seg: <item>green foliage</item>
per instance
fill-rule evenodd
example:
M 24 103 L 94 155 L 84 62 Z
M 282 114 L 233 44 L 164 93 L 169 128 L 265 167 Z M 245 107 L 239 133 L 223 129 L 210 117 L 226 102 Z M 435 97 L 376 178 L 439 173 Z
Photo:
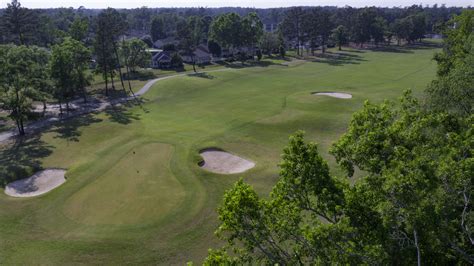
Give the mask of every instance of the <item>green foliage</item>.
M 151 30 L 150 34 L 153 41 L 153 42 L 159 39 L 162 39 L 166 37 L 164 26 L 164 21 L 162 17 L 160 16 L 156 16 L 158 17 L 154 17 L 151 22 Z
M 311 42 L 313 49 L 316 44 L 320 44 L 323 54 L 325 51 L 326 45 L 330 35 L 333 26 L 331 21 L 329 12 L 321 8 L 312 8 L 312 9 L 305 11 L 303 18 L 303 29 L 306 35 L 307 35 L 307 39 Z
M 187 20 L 183 20 L 178 23 L 178 30 L 177 35 L 180 41 L 180 46 L 183 51 L 192 58 L 194 72 L 196 72 L 195 63 L 195 58 L 194 53 L 196 48 L 202 41 L 204 37 L 203 30 L 203 24 L 201 18 L 196 16 L 190 16 Z
M 275 33 L 268 32 L 264 32 L 261 39 L 260 40 L 260 48 L 264 51 L 262 52 L 269 55 L 271 54 L 278 50 L 279 46 L 279 42 L 278 37 Z
M 32 107 L 33 100 L 44 100 L 47 92 L 46 89 L 49 88 L 49 82 L 47 74 L 48 54 L 46 51 L 37 47 L 32 47 L 8 45 L 6 46 L 0 46 L 0 85 L 2 89 L 0 93 L 0 98 L 1 108 L 9 111 L 9 117 L 15 121 L 20 134 L 25 134 L 24 125 L 24 121 L 28 118 L 28 113 Z
M 123 60 L 125 64 L 132 72 L 136 72 L 138 66 L 139 67 L 144 68 L 150 65 L 151 56 L 149 52 L 147 52 L 147 44 L 141 40 L 136 38 L 134 38 L 123 42 L 120 50 Z
M 474 97 L 473 93 L 474 89 L 474 34 L 470 34 L 469 38 L 465 42 L 463 46 L 464 51 L 468 53 L 463 57 L 458 57 L 457 60 L 450 63 L 452 66 L 447 74 L 442 75 L 431 83 L 427 90 L 429 96 L 428 101 L 430 108 L 437 110 L 446 110 L 454 114 L 464 116 L 468 116 L 474 114 Z
M 449 21 L 448 26 L 444 33 L 447 36 L 444 40 L 445 45 L 443 51 L 435 56 L 435 59 L 438 63 L 438 75 L 443 76 L 448 74 L 448 73 L 454 66 L 457 61 L 461 60 L 470 52 L 471 46 L 465 44 L 473 41 L 471 36 L 474 34 L 474 10 L 464 10 L 461 15 L 455 17 Z
M 108 8 L 99 13 L 96 20 L 95 29 L 94 51 L 97 57 L 98 68 L 96 70 L 103 75 L 105 82 L 106 95 L 108 95 L 108 76 L 109 74 L 112 81 L 117 69 L 121 75 L 121 71 L 118 49 L 118 44 L 119 38 L 126 30 L 127 24 L 123 15 L 113 8 Z M 122 74 L 120 78 L 122 81 Z M 114 87 L 113 82 L 112 85 Z
M 261 50 L 259 48 L 256 52 L 257 60 L 259 61 L 263 58 L 263 54 Z
M 221 57 L 222 51 L 221 46 L 216 42 L 212 40 L 209 40 L 208 43 L 208 48 L 211 54 L 212 54 L 219 57 L 220 55 Z
M 281 57 L 285 57 L 286 53 L 286 50 L 284 46 L 282 45 L 280 45 L 279 49 L 279 53 Z
M 26 8 L 22 7 L 20 3 L 16 0 L 12 0 L 12 2 L 7 4 L 7 7 L 4 12 L 2 18 L 4 25 L 2 25 L 7 31 L 7 36 L 10 36 L 12 41 L 17 44 L 23 45 L 27 44 L 29 38 L 30 39 L 35 27 L 36 14 Z
M 51 77 L 54 81 L 56 89 L 55 96 L 60 102 L 65 102 L 67 103 L 75 97 L 81 91 L 85 100 L 86 98 L 85 88 L 90 84 L 91 77 L 86 74 L 91 55 L 90 52 L 81 42 L 71 38 L 67 38 L 59 45 L 53 46 L 50 64 L 50 73 Z
M 304 12 L 301 7 L 293 7 L 285 12 L 284 19 L 280 25 L 280 32 L 286 37 L 291 40 L 294 39 L 297 43 L 295 44 L 299 45 L 303 40 L 304 31 L 303 28 L 303 21 Z M 297 49 L 297 54 L 300 55 L 300 49 Z
M 180 55 L 178 55 L 180 54 L 176 52 L 172 54 L 171 61 L 171 66 L 174 68 L 182 68 L 183 66 L 183 61 Z
M 457 16 L 450 21 L 448 29 L 445 33 L 447 37 L 444 41 L 444 48 L 442 52 L 435 55 L 435 59 L 438 63 L 438 78 L 431 83 L 427 90 L 428 96 L 428 103 L 430 107 L 435 110 L 446 110 L 457 115 L 466 116 L 472 115 L 474 110 L 474 96 L 472 93 L 474 86 L 474 11 L 464 11 L 460 16 Z
M 374 216 L 367 220 L 358 215 L 354 218 L 355 222 L 369 227 L 363 231 L 382 230 L 379 241 L 389 255 L 390 260 L 395 261 L 398 256 L 405 257 L 404 261 L 417 261 L 414 257 L 407 254 L 418 254 L 421 260 L 428 263 L 451 263 L 455 261 L 473 262 L 466 254 L 473 254 L 472 245 L 466 244 L 470 237 L 468 232 L 463 228 L 461 220 L 471 216 L 471 203 L 466 201 L 473 189 L 472 154 L 474 147 L 472 141 L 472 118 L 457 118 L 444 113 L 433 113 L 422 109 L 417 100 L 406 94 L 402 100 L 400 108 L 395 108 L 387 103 L 378 106 L 366 103 L 363 110 L 354 115 L 348 132 L 334 146 L 332 151 L 338 162 L 346 168 L 350 176 L 355 166 L 369 173 L 366 177 L 357 181 L 354 192 L 363 194 L 354 197 L 368 199 L 365 204 L 357 203 L 358 208 L 349 212 L 363 211 Z M 369 225 L 370 220 L 381 221 L 381 225 Z
M 339 25 L 336 29 L 334 29 L 332 34 L 332 38 L 335 42 L 338 47 L 339 50 L 342 50 L 342 45 L 347 44 L 348 40 L 348 34 L 347 30 L 343 25 Z
M 391 30 L 396 37 L 400 46 L 402 39 L 409 43 L 413 42 L 424 37 L 426 27 L 425 20 L 425 16 L 422 14 L 411 15 L 397 20 L 391 25 Z
M 69 28 L 69 33 L 72 38 L 78 41 L 82 41 L 86 38 L 88 31 L 89 26 L 88 21 L 87 19 L 81 18 L 76 18 L 72 23 L 70 27 Z
M 231 48 L 235 48 L 237 49 L 242 47 L 255 45 L 260 39 L 263 33 L 263 25 L 256 13 L 251 12 L 244 17 L 240 17 L 237 13 L 229 13 L 221 15 L 213 21 L 210 27 L 210 38 L 218 43 L 222 47 Z

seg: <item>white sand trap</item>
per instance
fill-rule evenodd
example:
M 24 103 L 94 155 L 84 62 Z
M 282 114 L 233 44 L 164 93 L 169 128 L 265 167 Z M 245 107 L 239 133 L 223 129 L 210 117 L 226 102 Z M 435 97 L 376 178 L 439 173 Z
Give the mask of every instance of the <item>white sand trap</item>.
M 28 178 L 18 180 L 8 184 L 5 189 L 5 193 L 10 196 L 15 197 L 32 197 L 40 195 L 48 192 L 61 185 L 66 181 L 65 176 L 66 170 L 60 169 L 47 169 L 38 172 Z
M 241 173 L 246 171 L 254 167 L 255 163 L 224 151 L 217 149 L 204 149 L 200 153 L 204 160 L 199 164 L 202 168 L 215 173 L 222 174 L 230 174 Z
M 348 99 L 352 98 L 352 95 L 347 93 L 331 92 L 315 92 L 317 93 L 313 93 L 313 95 L 321 95 L 333 97 L 338 98 L 344 99 Z

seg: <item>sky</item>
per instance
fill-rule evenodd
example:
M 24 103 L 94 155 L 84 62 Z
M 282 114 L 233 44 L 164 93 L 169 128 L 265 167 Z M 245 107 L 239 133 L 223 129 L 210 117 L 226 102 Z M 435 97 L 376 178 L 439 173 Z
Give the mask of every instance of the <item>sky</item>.
M 385 1 L 375 0 L 138 0 L 134 1 L 128 0 L 110 0 L 106 1 L 92 0 L 20 0 L 22 6 L 30 8 L 68 7 L 77 8 L 82 5 L 87 8 L 104 8 L 108 7 L 121 8 L 133 8 L 145 6 L 150 7 L 238 7 L 249 7 L 262 8 L 277 7 L 300 6 L 342 6 L 349 5 L 354 7 L 377 6 L 381 7 L 408 6 L 415 4 L 429 5 L 438 4 L 438 5 L 445 4 L 448 6 L 474 6 L 474 0 L 383 0 Z M 0 0 L 1 6 L 6 7 L 7 0 Z

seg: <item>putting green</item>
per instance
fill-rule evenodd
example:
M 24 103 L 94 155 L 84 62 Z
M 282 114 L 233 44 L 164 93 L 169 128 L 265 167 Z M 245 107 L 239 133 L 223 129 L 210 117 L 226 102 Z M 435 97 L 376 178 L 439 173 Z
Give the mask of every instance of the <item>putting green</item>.
M 436 64 L 432 58 L 437 49 L 427 46 L 414 49 L 401 48 L 400 53 L 356 50 L 331 52 L 345 54 L 345 61 L 300 62 L 283 66 L 281 61 L 267 59 L 261 66 L 210 72 L 205 75 L 180 76 L 159 81 L 143 97 L 145 102 L 140 106 L 125 108 L 117 107 L 98 114 L 91 114 L 69 120 L 43 132 L 9 145 L 0 144 L 0 181 L 28 177 L 40 168 L 57 167 L 68 169 L 66 183 L 46 194 L 34 198 L 22 199 L 9 197 L 0 190 L 0 264 L 184 264 L 188 261 L 200 262 L 206 255 L 208 248 L 222 245 L 213 233 L 219 223 L 216 211 L 225 190 L 241 177 L 254 186 L 258 193 L 265 195 L 276 182 L 281 151 L 288 141 L 288 136 L 298 130 L 305 130 L 308 139 L 317 142 L 324 158 L 328 159 L 336 175 L 343 174 L 334 164 L 334 160 L 328 153 L 330 146 L 347 128 L 352 113 L 360 109 L 366 99 L 376 102 L 400 97 L 404 89 L 411 88 L 418 97 L 435 76 Z M 233 175 L 214 174 L 199 167 L 199 151 L 209 147 L 217 147 L 255 162 L 255 167 L 246 172 Z M 340 99 L 329 97 L 315 97 L 311 92 L 328 90 L 350 93 L 353 99 Z
M 182 186 L 171 172 L 169 164 L 173 150 L 172 145 L 156 143 L 149 143 L 133 148 L 127 153 L 108 171 L 97 179 L 78 191 L 70 197 L 64 206 L 64 213 L 70 218 L 88 224 L 122 224 L 151 223 L 164 217 L 171 212 L 183 201 L 185 192 Z

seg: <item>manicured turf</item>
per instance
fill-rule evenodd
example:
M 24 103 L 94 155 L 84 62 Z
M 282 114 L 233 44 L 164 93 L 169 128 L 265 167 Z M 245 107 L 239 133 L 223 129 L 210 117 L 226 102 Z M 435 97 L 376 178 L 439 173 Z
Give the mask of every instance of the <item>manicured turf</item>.
M 251 183 L 263 196 L 277 180 L 280 154 L 288 139 L 288 135 L 299 129 L 306 130 L 308 138 L 319 143 L 320 150 L 333 167 L 335 162 L 327 153 L 331 144 L 345 131 L 352 113 L 360 108 L 366 99 L 380 103 L 384 98 L 394 99 L 400 96 L 403 90 L 411 87 L 418 96 L 435 75 L 436 65 L 431 59 L 436 49 L 428 47 L 419 47 L 415 49 L 398 49 L 390 51 L 345 51 L 314 62 L 301 62 L 288 66 L 268 60 L 264 67 L 239 68 L 199 75 L 179 77 L 160 81 L 144 96 L 145 102 L 142 106 L 129 108 L 118 107 L 98 115 L 88 115 L 67 122 L 15 145 L 6 145 L 0 149 L 0 173 L 4 180 L 26 176 L 38 168 L 55 167 L 67 168 L 67 183 L 43 196 L 27 199 L 11 198 L 0 192 L 0 264 L 63 264 L 78 263 L 111 264 L 136 263 L 180 264 L 192 260 L 199 263 L 206 255 L 207 249 L 221 244 L 213 234 L 217 226 L 216 207 L 221 201 L 224 190 L 228 188 L 240 177 Z M 199 150 L 209 147 L 218 147 L 256 162 L 256 167 L 245 173 L 234 175 L 216 175 L 199 168 Z M 334 91 L 352 93 L 352 100 L 310 95 L 317 91 Z M 334 174 L 342 174 L 335 167 Z

